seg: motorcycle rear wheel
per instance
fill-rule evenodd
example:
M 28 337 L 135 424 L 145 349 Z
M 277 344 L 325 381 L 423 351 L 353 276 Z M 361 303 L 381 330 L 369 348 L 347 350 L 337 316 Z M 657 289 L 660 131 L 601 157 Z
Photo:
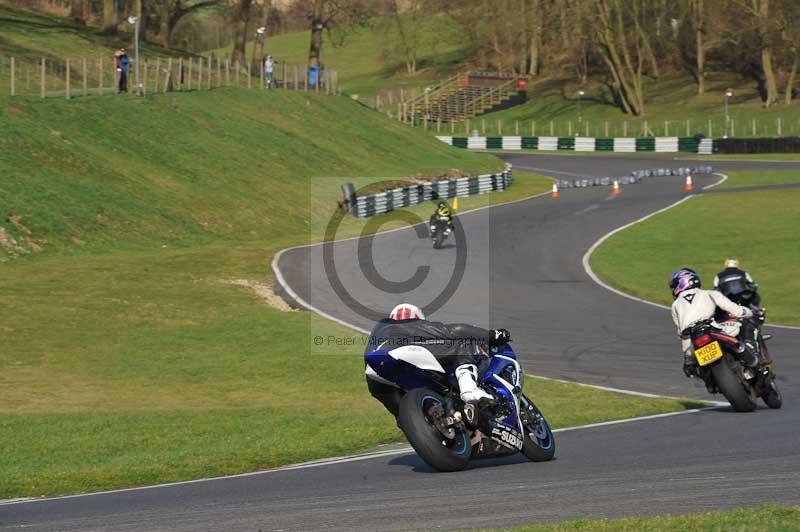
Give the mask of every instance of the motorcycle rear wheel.
M 423 387 L 408 391 L 401 401 L 398 418 L 398 424 L 403 431 L 407 439 L 419 456 L 429 465 L 435 469 L 445 472 L 458 471 L 464 469 L 469 461 L 471 453 L 470 438 L 463 426 L 452 426 L 453 433 L 452 438 L 445 434 L 437 427 L 432 415 L 434 409 L 443 407 L 445 402 L 441 395 Z
M 444 239 L 443 231 L 438 229 L 434 239 L 433 245 L 434 249 L 441 249 Z
M 711 371 L 718 387 L 722 393 L 737 412 L 750 412 L 756 409 L 756 402 L 749 384 L 742 382 L 730 364 L 735 363 L 727 353 L 723 359 L 714 364 L 711 368 Z
M 522 452 L 528 459 L 535 462 L 548 461 L 553 459 L 555 452 L 555 444 L 554 437 L 547 421 L 532 401 L 523 394 L 520 401 L 520 410 L 525 409 L 526 414 L 522 414 L 521 418 L 528 418 L 529 420 L 526 424 L 523 420 L 524 438 Z

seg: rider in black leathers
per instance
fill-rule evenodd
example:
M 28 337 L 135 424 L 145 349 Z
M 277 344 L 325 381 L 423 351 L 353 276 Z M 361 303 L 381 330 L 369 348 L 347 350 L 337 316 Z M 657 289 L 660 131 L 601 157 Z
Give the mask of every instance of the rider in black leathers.
M 452 211 L 444 201 L 439 201 L 437 205 L 437 209 L 431 216 L 429 221 L 429 225 L 432 233 L 435 227 L 435 223 L 439 220 L 446 220 L 448 229 L 451 230 L 453 229 L 453 218 Z
M 407 346 L 419 346 L 430 352 L 444 369 L 455 368 L 462 400 L 466 402 L 474 402 L 493 398 L 477 386 L 477 369 L 474 358 L 478 346 L 487 345 L 500 345 L 510 340 L 510 335 L 506 329 L 490 330 L 466 324 L 448 324 L 427 320 L 417 307 L 407 304 L 401 304 L 394 308 L 389 316 L 377 322 L 372 331 L 365 353 L 379 349 L 395 349 Z M 399 402 L 404 394 L 403 390 L 381 379 L 368 369 L 366 379 L 370 393 L 384 405 L 388 411 L 396 417 L 399 411 Z
M 748 349 L 755 353 L 762 362 L 766 362 L 755 338 L 755 331 L 765 320 L 765 310 L 760 307 L 761 301 L 758 291 L 758 285 L 748 272 L 739 268 L 739 261 L 735 258 L 728 258 L 725 262 L 725 268 L 714 277 L 714 288 L 731 300 L 736 303 L 749 308 L 757 314 L 754 318 L 742 320 L 742 328 L 741 335 Z M 717 315 L 717 319 L 724 319 L 724 316 Z

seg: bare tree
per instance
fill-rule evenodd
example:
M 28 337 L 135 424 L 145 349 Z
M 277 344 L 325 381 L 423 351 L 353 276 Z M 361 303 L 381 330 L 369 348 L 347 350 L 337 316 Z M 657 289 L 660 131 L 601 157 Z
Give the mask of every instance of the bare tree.
M 116 0 L 103 0 L 103 18 L 102 33 L 111 35 L 117 33 L 117 26 L 119 19 Z
M 245 52 L 251 15 L 252 0 L 236 0 L 232 18 L 234 26 L 233 41 L 233 47 L 231 57 L 231 63 L 246 68 L 247 66 Z
M 403 61 L 407 74 L 414 75 L 417 70 L 418 30 L 424 15 L 425 0 L 409 0 L 405 2 L 401 0 L 389 0 L 384 17 L 385 38 L 384 43 L 384 55 L 389 57 L 397 53 Z
M 270 18 L 272 15 L 272 0 L 263 0 L 260 6 L 262 10 L 261 23 L 259 27 L 267 28 L 269 24 Z M 262 60 L 265 37 L 265 34 L 258 33 L 256 39 L 253 52 L 253 64 L 255 64 Z
M 173 37 L 173 33 L 179 22 L 185 17 L 202 10 L 223 4 L 223 0 L 201 0 L 196 2 L 190 3 L 184 0 L 159 0 L 150 2 L 154 11 L 157 16 L 159 25 L 158 38 L 163 46 L 168 47 L 172 45 Z
M 310 0 L 311 6 L 308 18 L 310 22 L 311 34 L 308 61 L 310 66 L 320 66 L 320 61 L 323 39 L 323 31 L 327 31 L 330 36 L 334 30 L 339 30 L 339 39 L 341 40 L 349 28 L 366 23 L 372 10 L 370 9 L 369 0 Z
M 88 23 L 89 13 L 89 0 L 72 0 L 70 3 L 70 18 L 78 24 L 85 25 Z
M 644 61 L 643 46 L 640 33 L 628 31 L 631 11 L 623 0 L 596 0 L 594 32 L 599 51 L 611 77 L 610 85 L 615 99 L 624 112 L 641 117 L 645 112 L 643 86 L 643 65 Z

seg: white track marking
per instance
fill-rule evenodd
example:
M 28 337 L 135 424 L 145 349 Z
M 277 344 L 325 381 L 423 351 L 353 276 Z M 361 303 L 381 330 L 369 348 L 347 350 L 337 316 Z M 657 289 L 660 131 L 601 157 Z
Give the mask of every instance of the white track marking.
M 138 487 L 45 498 L 28 498 L 0 500 L 0 506 L 36 503 L 135 492 L 170 487 L 202 483 L 220 480 L 242 478 L 286 472 L 361 461 L 398 455 L 410 454 L 414 452 L 412 447 L 406 446 L 400 448 L 318 460 L 271 469 L 232 475 L 219 476 Z M 678 411 L 581 425 L 556 429 L 551 430 L 554 433 L 568 432 L 662 418 L 686 414 L 691 414 L 719 408 L 718 406 L 710 406 L 710 407 Z
M 689 399 L 699 402 L 705 403 L 716 406 L 729 406 L 728 402 L 680 397 L 669 396 L 633 391 L 629 390 L 584 383 L 561 379 L 553 378 L 531 374 L 525 374 L 533 378 L 569 384 L 611 392 L 626 395 L 648 398 L 684 400 Z
M 606 234 L 599 239 L 587 250 L 582 259 L 583 268 L 587 274 L 595 283 L 608 290 L 628 299 L 660 308 L 669 310 L 669 307 L 639 298 L 616 289 L 603 282 L 593 271 L 590 265 L 589 261 L 592 254 L 600 245 L 613 235 L 670 209 L 692 198 L 692 194 L 687 196 L 668 206 L 615 229 Z
M 717 175 L 721 175 L 723 177 L 718 181 L 703 187 L 702 186 L 702 190 L 707 190 L 712 188 L 725 182 L 728 178 L 729 177 L 725 174 L 720 173 Z
M 614 293 L 631 300 L 641 303 L 667 310 L 670 310 L 670 307 L 663 305 L 637 297 L 612 287 L 601 280 L 593 271 L 590 265 L 590 260 L 591 256 L 597 248 L 609 238 L 615 234 L 679 205 L 693 197 L 693 195 L 688 195 L 675 203 L 615 229 L 606 234 L 599 239 L 587 250 L 582 259 L 583 268 L 589 277 L 598 285 Z M 770 323 L 765 326 L 791 330 L 800 330 L 800 327 Z M 723 177 L 722 179 L 714 183 L 703 188 L 703 190 L 719 185 L 727 179 L 727 175 L 719 173 L 714 173 Z

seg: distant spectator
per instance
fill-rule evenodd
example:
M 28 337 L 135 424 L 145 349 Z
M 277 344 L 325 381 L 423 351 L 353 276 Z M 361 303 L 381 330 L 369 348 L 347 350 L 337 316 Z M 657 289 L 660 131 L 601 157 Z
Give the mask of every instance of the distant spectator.
M 127 86 L 128 71 L 130 60 L 126 52 L 125 48 L 121 48 L 118 52 L 115 53 L 114 61 L 117 74 L 117 83 L 116 90 L 117 94 L 128 91 Z
M 265 84 L 267 88 L 271 89 L 273 83 L 274 63 L 273 59 L 271 55 L 267 55 L 264 63 L 265 79 Z
M 177 78 L 178 86 L 178 90 L 182 91 L 184 88 L 185 78 L 185 74 L 186 68 L 184 63 L 185 59 L 183 55 L 179 56 L 178 69 L 178 73 Z

